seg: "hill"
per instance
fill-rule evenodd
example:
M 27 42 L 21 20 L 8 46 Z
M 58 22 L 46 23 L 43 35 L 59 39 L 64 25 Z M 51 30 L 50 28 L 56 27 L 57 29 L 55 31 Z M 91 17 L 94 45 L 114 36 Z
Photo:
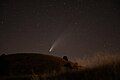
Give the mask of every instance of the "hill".
M 73 71 L 73 68 L 66 67 L 66 65 L 71 64 L 71 65 L 75 64 L 69 61 L 66 61 L 63 59 L 62 58 L 50 55 L 46 55 L 33 53 L 20 53 L 18 54 L 14 54 L 4 55 L 0 56 L 0 80 L 31 80 L 29 79 L 34 80 L 120 80 L 120 62 L 113 63 L 102 65 L 95 67 L 91 68 L 87 68 Z M 63 71 L 67 70 L 69 71 L 61 73 L 62 71 L 62 69 Z
M 35 73 L 38 74 L 48 73 L 49 71 L 49 73 L 53 71 L 55 71 L 59 72 L 61 69 L 60 70 L 61 66 L 62 66 L 67 63 L 65 60 L 59 57 L 54 56 L 50 55 L 39 54 L 33 53 L 17 53 L 19 54 L 14 54 L 4 55 L 0 56 L 0 75 L 27 75 Z

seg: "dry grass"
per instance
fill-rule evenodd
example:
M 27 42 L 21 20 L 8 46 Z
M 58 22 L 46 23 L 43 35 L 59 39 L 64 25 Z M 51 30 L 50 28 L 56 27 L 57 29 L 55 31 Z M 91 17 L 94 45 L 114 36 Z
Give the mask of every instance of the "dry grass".
M 73 58 L 73 62 L 76 62 L 80 65 L 86 67 L 90 67 L 88 68 L 92 67 L 90 68 L 102 65 L 114 63 L 115 64 L 116 62 L 116 65 L 119 61 L 120 63 L 120 54 L 116 53 L 118 54 L 111 54 L 100 52 L 98 53 L 96 53 L 96 54 L 89 57 L 85 57 L 81 59 L 82 58 L 77 57 Z
M 30 59 L 30 62 L 35 60 L 35 63 L 31 62 L 35 65 L 37 60 L 38 62 L 39 63 L 39 61 L 44 61 L 45 64 L 43 64 L 40 62 L 40 64 L 42 64 L 40 68 L 39 65 L 33 66 L 34 67 L 38 67 L 38 69 L 47 69 L 48 68 L 48 70 L 43 73 L 42 74 L 40 70 L 40 72 L 36 72 L 36 70 L 30 70 L 31 71 L 33 72 L 29 74 L 28 73 L 25 77 L 24 73 L 21 73 L 21 75 L 16 75 L 16 74 L 8 76 L 7 77 L 8 80 L 31 80 L 29 79 L 34 80 L 120 80 L 119 75 L 120 77 L 120 55 L 118 54 L 114 55 L 116 54 L 108 54 L 102 53 L 98 53 L 95 55 L 90 57 L 86 57 L 82 59 L 78 58 L 75 58 L 75 61 L 80 65 L 86 67 L 85 69 L 78 71 L 72 71 L 71 69 L 71 71 L 59 74 L 55 69 L 51 68 L 52 67 L 57 68 L 53 66 L 57 66 L 60 67 L 60 65 L 56 64 L 57 63 L 61 64 L 65 62 L 60 59 L 62 58 L 53 57 L 51 56 L 31 54 L 30 54 L 28 59 L 28 55 L 24 55 L 24 54 L 18 56 L 16 55 L 9 56 L 9 60 L 10 59 L 14 57 L 13 61 L 16 60 L 20 62 L 21 65 L 22 63 L 21 59 L 24 59 L 25 63 L 28 63 Z M 19 73 L 20 72 L 16 70 L 15 72 Z M 45 66 L 42 66 L 45 65 L 48 66 L 45 68 Z M 53 64 L 55 65 L 50 65 Z M 34 55 L 34 59 L 33 57 Z M 49 57 L 49 61 L 48 59 Z M 53 63 L 54 61 L 55 63 Z M 18 64 L 17 62 L 16 64 Z M 29 69 L 28 71 L 29 72 Z

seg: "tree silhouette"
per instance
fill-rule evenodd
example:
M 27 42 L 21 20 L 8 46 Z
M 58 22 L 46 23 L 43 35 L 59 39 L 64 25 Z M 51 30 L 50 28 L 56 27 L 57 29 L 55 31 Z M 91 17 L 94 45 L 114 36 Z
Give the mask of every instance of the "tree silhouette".
M 63 56 L 63 58 L 65 61 L 69 61 L 68 60 L 67 56 Z

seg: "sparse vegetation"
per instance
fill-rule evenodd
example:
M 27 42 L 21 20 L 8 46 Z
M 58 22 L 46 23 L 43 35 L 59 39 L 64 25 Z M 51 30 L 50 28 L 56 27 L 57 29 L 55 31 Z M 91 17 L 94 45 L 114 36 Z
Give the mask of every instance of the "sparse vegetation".
M 116 63 L 117 64 L 120 60 L 120 54 L 119 53 L 113 54 L 115 53 L 109 54 L 110 53 L 98 52 L 100 53 L 95 53 L 95 54 L 88 57 L 85 57 L 81 59 L 82 58 L 76 57 L 74 58 L 73 61 L 78 63 L 78 65 L 80 65 L 81 67 L 81 65 L 88 68 L 91 68 L 104 65 L 109 64 Z
M 95 56 L 96 62 L 98 62 L 99 65 L 92 67 L 87 67 L 83 69 L 82 66 L 79 66 L 78 63 L 73 63 L 69 61 L 68 60 L 68 59 L 64 57 L 67 61 L 61 58 L 48 55 L 38 54 L 13 54 L 9 55 L 5 55 L 0 57 L 1 62 L 0 63 L 1 64 L 5 63 L 5 65 L 8 65 L 9 63 L 9 67 L 1 68 L 2 69 L 6 72 L 4 73 L 9 73 L 7 74 L 0 75 L 1 79 L 0 80 L 120 80 L 120 64 L 119 59 L 115 59 L 114 59 L 112 55 L 110 58 L 110 55 L 108 56 L 103 55 Z M 101 66 L 100 58 L 102 62 L 103 61 L 104 61 L 102 65 Z M 118 56 L 116 56 L 116 58 L 118 58 Z M 102 57 L 102 58 L 99 57 L 103 56 Z M 113 56 L 115 57 L 115 55 Z M 106 60 L 106 64 L 105 62 Z M 9 69 L 6 69 L 7 68 Z

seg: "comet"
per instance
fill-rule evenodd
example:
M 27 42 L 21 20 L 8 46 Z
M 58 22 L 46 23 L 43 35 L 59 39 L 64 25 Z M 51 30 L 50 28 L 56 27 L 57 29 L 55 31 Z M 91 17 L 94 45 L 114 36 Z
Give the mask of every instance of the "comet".
M 49 52 L 52 52 L 55 47 L 56 47 L 58 43 L 57 39 L 53 44 L 49 50 Z
M 49 52 L 53 52 L 53 49 L 57 48 L 55 47 L 58 46 L 58 44 L 60 44 L 63 40 L 64 42 L 65 36 L 66 38 L 66 33 L 64 31 L 53 43 L 50 49 L 49 48 Z
M 49 51 L 50 53 L 53 49 L 53 46 L 52 46 Z
M 49 52 L 52 52 L 53 50 L 58 44 L 60 40 L 58 38 L 53 44 L 49 50 Z

